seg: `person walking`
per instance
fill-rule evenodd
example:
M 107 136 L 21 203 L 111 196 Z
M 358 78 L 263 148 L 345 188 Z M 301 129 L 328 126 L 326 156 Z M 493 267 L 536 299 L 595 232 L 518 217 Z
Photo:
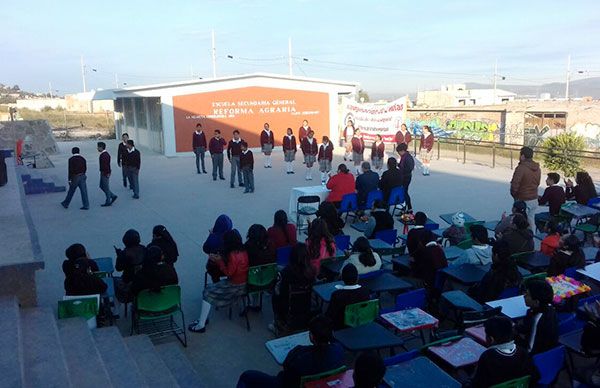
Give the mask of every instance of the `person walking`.
M 87 168 L 86 159 L 80 155 L 80 149 L 77 147 L 72 147 L 72 154 L 73 156 L 68 159 L 68 173 L 69 189 L 66 198 L 61 204 L 66 210 L 68 208 L 75 191 L 79 188 L 82 200 L 82 205 L 81 210 L 89 210 L 89 205 L 86 182 L 86 176 Z
M 238 184 L 239 188 L 244 186 L 240 165 L 241 145 L 244 141 L 240 138 L 240 134 L 239 130 L 233 130 L 233 138 L 229 142 L 227 148 L 227 156 L 231 166 L 230 181 L 230 187 L 233 188 L 236 186 L 234 184 L 236 175 L 237 172 Z
M 128 153 L 127 157 L 128 167 L 128 177 L 131 189 L 133 190 L 133 199 L 139 199 L 139 173 L 141 165 L 141 155 L 139 151 L 135 148 L 133 140 L 127 140 Z
M 529 147 L 522 147 L 520 151 L 520 161 L 513 174 L 510 186 L 510 193 L 514 200 L 519 200 L 524 201 L 527 207 L 527 217 L 529 224 L 529 228 L 533 229 L 535 224 L 535 212 L 538 206 L 538 189 L 541 179 L 541 170 L 539 164 L 533 160 L 534 151 Z
M 209 146 L 209 151 L 211 156 L 212 162 L 212 171 L 213 181 L 217 181 L 217 172 L 220 180 L 225 180 L 223 173 L 223 154 L 224 148 L 227 144 L 225 140 L 221 136 L 221 131 L 217 129 L 214 132 L 214 137 L 210 139 Z
M 106 150 L 106 144 L 103 142 L 97 142 L 97 149 L 100 154 L 99 155 L 100 182 L 99 186 L 101 190 L 105 193 L 106 199 L 105 203 L 101 205 L 102 207 L 111 206 L 117 198 L 110 190 L 109 180 L 111 173 L 111 158 L 110 154 Z
M 196 129 L 193 134 L 192 147 L 196 157 L 196 163 L 197 173 L 201 174 L 200 165 L 201 163 L 202 172 L 206 174 L 207 172 L 205 168 L 205 154 L 207 147 L 207 142 L 206 137 L 202 129 L 201 123 L 196 123 Z
M 271 156 L 274 145 L 275 145 L 273 132 L 271 131 L 268 123 L 264 123 L 264 128 L 260 136 L 260 142 L 263 154 L 264 154 L 264 168 L 272 168 L 272 158 Z
M 127 185 L 127 166 L 126 161 L 127 153 L 127 140 L 129 140 L 129 136 L 128 133 L 123 133 L 121 137 L 122 141 L 119 143 L 117 157 L 117 164 L 122 170 L 122 175 L 123 185 L 126 189 Z

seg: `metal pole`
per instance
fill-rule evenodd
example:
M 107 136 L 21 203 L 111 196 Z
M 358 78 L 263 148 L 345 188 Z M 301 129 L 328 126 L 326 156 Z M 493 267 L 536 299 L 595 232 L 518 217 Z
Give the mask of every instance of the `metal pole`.
M 288 39 L 288 62 L 289 72 L 289 76 L 293 76 L 293 71 L 292 52 L 292 40 L 290 36 Z
M 570 80 L 570 73 L 571 61 L 571 57 L 569 53 L 567 60 L 567 66 L 566 81 L 565 98 L 568 102 L 569 98 L 569 94 Z
M 83 89 L 84 94 L 87 90 L 86 86 L 85 69 L 83 54 L 80 58 L 81 64 L 81 69 L 83 88 Z
M 496 58 L 494 69 L 493 82 L 493 104 L 497 103 L 496 102 L 497 86 L 497 68 L 498 62 Z
M 492 164 L 492 168 L 495 168 L 496 154 L 496 143 L 494 140 L 493 145 L 493 149 L 492 147 L 493 152 L 492 156 L 493 156 Z
M 119 88 L 119 84 L 118 75 L 117 73 L 114 74 L 115 78 L 115 84 L 116 88 Z
M 211 53 L 212 51 L 212 60 L 213 74 L 213 78 L 215 78 L 217 77 L 216 66 L 216 53 L 215 38 L 215 34 L 213 29 L 211 33 L 212 48 Z
M 467 163 L 466 162 L 466 139 L 463 139 L 463 164 Z
M 511 147 L 510 149 L 510 167 L 512 171 L 513 168 L 513 151 Z
M 440 158 L 440 142 L 438 139 L 437 144 L 437 160 L 441 159 Z

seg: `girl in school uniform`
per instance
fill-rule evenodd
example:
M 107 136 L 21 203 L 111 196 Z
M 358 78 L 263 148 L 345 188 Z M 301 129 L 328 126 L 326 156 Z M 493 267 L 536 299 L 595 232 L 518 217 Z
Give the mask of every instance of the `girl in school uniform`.
M 359 128 L 355 128 L 354 135 L 351 140 L 352 152 L 352 160 L 353 160 L 357 177 L 360 173 L 360 166 L 363 161 L 363 156 L 365 147 L 361 132 Z
M 321 173 L 321 178 L 322 184 L 325 184 L 329 176 L 331 170 L 331 166 L 333 157 L 333 144 L 329 140 L 327 136 L 322 137 L 323 143 L 320 145 L 318 153 L 319 170 Z
M 402 123 L 400 129 L 396 134 L 395 138 L 397 146 L 404 143 L 408 146 L 412 139 L 412 137 L 406 125 L 407 124 Z
M 383 143 L 381 135 L 377 134 L 376 139 L 373 143 L 371 149 L 371 156 L 372 166 L 375 171 L 380 175 L 382 170 L 385 150 L 385 144 Z
M 293 133 L 292 128 L 287 128 L 287 134 L 283 138 L 282 144 L 283 144 L 284 159 L 286 164 L 286 174 L 294 174 L 293 167 L 293 161 L 295 160 L 295 156 L 297 151 L 296 139 Z
M 274 136 L 272 131 L 271 131 L 268 123 L 264 123 L 264 128 L 260 136 L 260 140 L 262 151 L 265 157 L 264 160 L 264 168 L 272 168 L 272 164 L 271 155 L 274 145 Z
M 352 120 L 348 120 L 343 132 L 342 138 L 345 149 L 344 160 L 347 161 L 352 161 L 351 157 L 352 153 L 352 139 L 355 132 L 355 128 Z
M 314 137 L 314 131 L 310 130 L 307 135 L 307 137 L 302 140 L 301 148 L 304 154 L 304 159 L 307 169 L 305 179 L 308 180 L 312 180 L 312 168 L 316 160 L 318 152 L 318 147 L 316 139 Z
M 432 155 L 432 151 L 434 143 L 434 136 L 429 126 L 425 125 L 423 128 L 420 143 L 420 157 L 423 164 L 423 175 L 430 176 L 430 163 Z

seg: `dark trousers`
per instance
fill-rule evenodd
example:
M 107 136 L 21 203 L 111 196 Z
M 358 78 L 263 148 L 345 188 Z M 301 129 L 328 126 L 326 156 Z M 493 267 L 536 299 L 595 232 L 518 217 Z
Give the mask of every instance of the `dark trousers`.
M 89 204 L 87 190 L 86 179 L 87 179 L 85 174 L 81 174 L 72 178 L 69 184 L 69 189 L 66 197 L 63 203 L 68 207 L 77 188 L 79 188 L 81 195 L 83 207 L 88 208 Z
M 128 165 L 127 170 L 127 175 L 129 182 L 130 187 L 133 191 L 134 192 L 134 196 L 139 196 L 139 169 L 138 169 L 134 167 L 129 167 Z
M 206 173 L 205 164 L 205 154 L 206 150 L 205 147 L 197 147 L 193 150 L 196 156 L 196 162 L 197 172 L 200 172 L 200 165 L 201 163 L 202 171 Z
M 106 204 L 110 204 L 112 198 L 116 196 L 110 191 L 110 186 L 109 181 L 110 177 L 105 175 L 100 174 L 100 181 L 99 186 L 101 190 L 105 193 L 106 199 Z
M 126 187 L 127 187 L 127 169 L 125 165 L 121 165 L 122 173 L 123 186 Z
M 412 177 L 411 175 L 407 177 L 403 177 L 403 181 L 402 186 L 404 187 L 405 199 L 406 206 L 407 210 L 412 210 L 412 204 L 411 199 L 409 193 L 409 186 L 411 182 Z
M 218 153 L 214 154 L 211 154 L 212 164 L 212 175 L 215 180 L 217 177 L 217 173 L 218 171 L 218 176 L 222 179 L 224 179 L 223 170 L 223 164 L 224 158 L 223 153 Z
M 247 191 L 253 192 L 254 190 L 254 180 L 253 171 L 250 167 L 246 167 L 242 169 L 242 172 L 245 189 Z
M 238 156 L 232 156 L 230 160 L 231 167 L 230 182 L 231 185 L 234 185 L 235 181 L 236 173 L 237 173 L 238 180 L 238 184 L 242 184 L 243 183 L 242 172 L 240 169 L 240 157 Z
M 272 376 L 267 374 L 263 372 L 252 370 L 247 371 L 243 372 L 239 379 L 237 384 L 237 388 L 278 388 L 283 386 L 280 376 Z

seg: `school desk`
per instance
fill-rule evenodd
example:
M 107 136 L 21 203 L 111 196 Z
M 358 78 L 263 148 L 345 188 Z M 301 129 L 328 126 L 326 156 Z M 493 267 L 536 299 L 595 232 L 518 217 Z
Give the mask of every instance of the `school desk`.
M 387 367 L 384 379 L 384 382 L 391 387 L 408 388 L 421 388 L 425 387 L 448 388 L 458 388 L 462 385 L 426 357 L 421 356 L 399 364 Z
M 403 347 L 404 342 L 401 338 L 377 323 L 372 322 L 367 324 L 352 328 L 348 328 L 336 331 L 333 334 L 334 338 L 348 350 L 353 352 L 386 348 Z
M 528 308 L 525 304 L 524 295 L 520 295 L 518 296 L 492 301 L 486 303 L 488 306 L 493 308 L 498 307 L 502 307 L 502 314 L 512 319 L 518 319 L 523 317 L 526 315 Z
M 309 331 L 303 332 L 284 337 L 279 338 L 272 340 L 266 342 L 265 345 L 267 349 L 279 365 L 282 365 L 289 352 L 295 347 L 299 345 L 311 345 L 309 337 Z
M 428 347 L 428 351 L 455 369 L 457 369 L 477 363 L 481 355 L 486 349 L 486 348 L 467 336 L 461 339 L 440 345 Z

